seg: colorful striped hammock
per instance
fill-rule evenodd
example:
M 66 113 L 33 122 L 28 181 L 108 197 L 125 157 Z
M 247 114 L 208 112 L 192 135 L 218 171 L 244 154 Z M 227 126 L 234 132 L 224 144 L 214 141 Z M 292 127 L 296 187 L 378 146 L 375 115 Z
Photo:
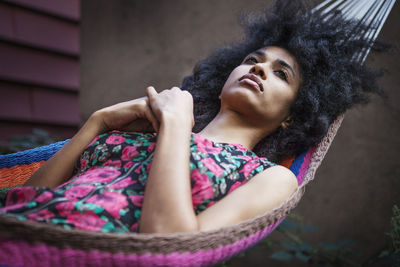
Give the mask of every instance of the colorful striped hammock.
M 7 266 L 161 266 L 209 266 L 228 259 L 253 246 L 264 238 L 278 226 L 289 212 L 296 206 L 303 194 L 305 187 L 314 177 L 315 172 L 325 155 L 344 117 L 340 116 L 330 127 L 328 132 L 319 145 L 296 157 L 281 163 L 291 169 L 298 179 L 299 187 L 295 193 L 279 207 L 265 214 L 238 224 L 213 230 L 190 233 L 154 234 L 118 234 L 93 232 L 77 230 L 70 230 L 42 223 L 33 223 L 17 220 L 8 216 L 0 215 L 0 266 Z M 326 0 L 311 11 L 324 13 L 328 20 L 332 10 L 339 9 L 350 18 L 357 18 L 370 26 L 370 30 L 362 33 L 371 40 L 375 40 L 383 24 L 393 5 L 396 0 L 360 0 Z M 48 159 L 69 140 L 50 145 L 0 157 L 0 188 L 9 187 L 22 184 Z M 369 51 L 367 47 L 353 58 L 363 63 Z

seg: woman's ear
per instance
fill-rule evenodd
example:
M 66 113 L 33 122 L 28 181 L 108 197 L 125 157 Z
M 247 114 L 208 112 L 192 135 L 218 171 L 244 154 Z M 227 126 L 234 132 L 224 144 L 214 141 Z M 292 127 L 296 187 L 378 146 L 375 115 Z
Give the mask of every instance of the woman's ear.
M 292 120 L 292 118 L 290 114 L 281 124 L 281 126 L 284 130 L 285 129 L 291 124 Z

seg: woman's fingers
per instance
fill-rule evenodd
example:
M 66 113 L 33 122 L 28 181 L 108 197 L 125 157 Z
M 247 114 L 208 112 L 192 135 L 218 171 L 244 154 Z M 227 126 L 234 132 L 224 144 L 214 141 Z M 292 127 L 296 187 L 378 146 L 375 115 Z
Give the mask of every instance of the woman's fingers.
M 148 104 L 146 111 L 145 109 L 145 114 L 146 118 L 152 125 L 155 131 L 158 132 L 159 130 L 159 122 L 158 120 L 151 109 L 149 105 Z
M 146 88 L 146 92 L 148 99 L 149 97 L 150 102 L 152 102 L 157 94 L 158 94 L 154 87 L 152 86 L 150 86 Z
M 168 90 L 164 90 L 158 94 L 154 87 L 150 86 L 146 88 L 146 93 L 148 97 L 148 102 L 153 114 L 160 123 L 163 123 L 165 119 L 169 120 L 180 121 L 180 123 L 187 124 L 189 121 L 189 125 L 193 126 L 193 100 L 190 92 L 184 91 L 177 87 L 173 87 Z
M 95 112 L 97 117 L 99 118 L 99 124 L 101 124 L 101 131 L 104 132 L 115 129 L 120 130 L 124 129 L 130 131 L 142 131 L 143 128 L 147 131 L 151 131 L 152 127 L 154 131 L 158 131 L 159 127 L 159 122 L 153 111 L 150 106 L 150 101 L 148 96 L 120 103 L 107 107 Z M 154 98 L 157 93 L 153 87 L 149 94 Z

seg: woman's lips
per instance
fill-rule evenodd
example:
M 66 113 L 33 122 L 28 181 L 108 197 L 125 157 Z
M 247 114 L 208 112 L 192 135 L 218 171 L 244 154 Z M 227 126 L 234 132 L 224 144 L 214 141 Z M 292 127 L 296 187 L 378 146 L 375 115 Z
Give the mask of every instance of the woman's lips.
M 262 92 L 264 91 L 263 86 L 260 80 L 255 75 L 251 74 L 246 74 L 239 79 L 239 83 L 241 84 L 243 83 L 249 85 L 254 88 Z

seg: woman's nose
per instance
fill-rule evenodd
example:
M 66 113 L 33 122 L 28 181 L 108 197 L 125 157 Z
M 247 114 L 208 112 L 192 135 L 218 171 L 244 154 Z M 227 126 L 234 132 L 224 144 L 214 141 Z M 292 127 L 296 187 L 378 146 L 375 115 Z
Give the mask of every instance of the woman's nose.
M 258 64 L 254 65 L 250 70 L 250 73 L 257 75 L 264 80 L 266 79 L 266 74 L 263 68 Z

